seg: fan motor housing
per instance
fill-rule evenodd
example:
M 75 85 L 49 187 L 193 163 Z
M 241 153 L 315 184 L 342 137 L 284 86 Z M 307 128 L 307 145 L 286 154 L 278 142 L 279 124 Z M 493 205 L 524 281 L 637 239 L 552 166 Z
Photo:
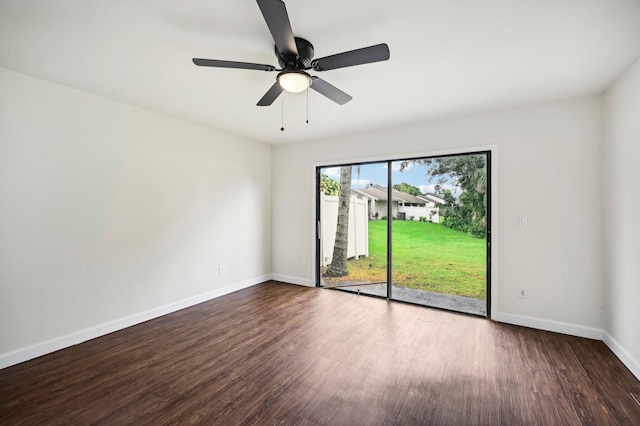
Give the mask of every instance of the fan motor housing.
M 280 66 L 284 69 L 307 69 L 311 67 L 311 61 L 314 55 L 314 48 L 312 44 L 305 39 L 298 37 L 294 37 L 298 54 L 298 56 L 288 56 L 284 55 L 278 51 L 277 46 L 275 48 L 275 53 L 278 59 Z

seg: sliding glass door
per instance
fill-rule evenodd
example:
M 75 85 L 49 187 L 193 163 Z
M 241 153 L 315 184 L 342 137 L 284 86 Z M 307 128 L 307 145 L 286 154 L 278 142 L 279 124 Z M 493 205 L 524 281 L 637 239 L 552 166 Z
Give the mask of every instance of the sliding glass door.
M 360 164 L 321 167 L 317 169 L 318 269 L 317 281 L 319 286 L 383 297 L 395 300 L 483 316 L 489 313 L 490 181 L 490 152 L 480 152 L 448 156 L 428 157 Z

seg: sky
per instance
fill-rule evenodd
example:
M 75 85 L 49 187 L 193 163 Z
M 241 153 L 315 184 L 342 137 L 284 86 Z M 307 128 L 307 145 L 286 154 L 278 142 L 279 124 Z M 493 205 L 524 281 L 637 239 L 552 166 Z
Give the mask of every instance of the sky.
M 415 164 L 401 172 L 400 169 L 400 162 L 392 162 L 392 180 L 393 184 L 397 184 L 405 182 L 416 187 L 420 188 L 422 193 L 435 193 L 435 185 L 438 183 L 436 178 L 430 181 L 426 175 L 427 166 Z M 352 177 L 352 188 L 362 188 L 369 184 L 376 184 L 385 187 L 387 186 L 387 162 L 381 163 L 365 164 L 360 166 L 360 172 L 359 177 L 354 166 Z M 321 169 L 321 173 L 326 174 L 336 181 L 340 181 L 340 167 L 331 167 Z M 459 197 L 460 191 L 451 181 L 442 185 L 442 189 L 450 189 L 455 197 Z

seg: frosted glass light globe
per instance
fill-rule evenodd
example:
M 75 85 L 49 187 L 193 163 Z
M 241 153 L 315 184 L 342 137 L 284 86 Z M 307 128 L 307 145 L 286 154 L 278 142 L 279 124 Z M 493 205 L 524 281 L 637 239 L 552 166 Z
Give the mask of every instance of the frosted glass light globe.
M 307 89 L 310 85 L 310 80 L 309 75 L 305 73 L 300 71 L 285 71 L 278 76 L 278 81 L 280 85 L 285 91 L 293 93 L 299 93 Z

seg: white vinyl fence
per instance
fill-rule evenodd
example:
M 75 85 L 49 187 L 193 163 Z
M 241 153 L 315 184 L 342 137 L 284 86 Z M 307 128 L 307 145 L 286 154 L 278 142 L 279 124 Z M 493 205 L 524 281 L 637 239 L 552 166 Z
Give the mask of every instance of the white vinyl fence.
M 350 201 L 348 235 L 348 258 L 358 258 L 362 256 L 368 257 L 368 209 L 367 200 L 357 198 L 356 196 L 352 196 Z M 320 242 L 321 265 L 324 267 L 331 263 L 335 239 L 337 224 L 338 205 L 339 197 L 321 194 L 320 216 L 320 228 L 321 244 Z

